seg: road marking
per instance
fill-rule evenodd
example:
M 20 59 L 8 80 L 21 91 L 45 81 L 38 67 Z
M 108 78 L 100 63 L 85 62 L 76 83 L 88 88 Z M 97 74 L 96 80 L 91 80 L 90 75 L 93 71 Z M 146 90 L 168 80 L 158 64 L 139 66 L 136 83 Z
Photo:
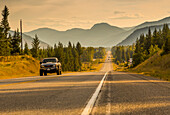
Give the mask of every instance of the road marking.
M 107 102 L 106 111 L 106 115 L 110 115 L 111 109 L 111 98 L 110 100 L 111 96 L 111 88 L 110 84 L 111 86 L 110 82 L 111 83 L 109 79 L 108 84 L 108 93 Z
M 111 113 L 111 81 L 109 79 L 108 84 L 108 93 L 107 102 L 106 111 L 106 115 L 110 115 Z M 109 65 L 110 74 L 108 75 L 111 75 L 111 71 L 113 70 L 111 70 L 112 66 L 111 68 L 112 64 L 110 63 L 109 62 L 110 66 Z
M 94 93 L 86 106 L 81 114 L 82 115 L 89 115 L 90 114 L 95 103 L 100 91 L 101 91 L 102 86 L 105 79 L 108 73 L 108 71 L 107 71 L 104 76 L 100 82 L 100 83 L 97 88 L 95 92 Z

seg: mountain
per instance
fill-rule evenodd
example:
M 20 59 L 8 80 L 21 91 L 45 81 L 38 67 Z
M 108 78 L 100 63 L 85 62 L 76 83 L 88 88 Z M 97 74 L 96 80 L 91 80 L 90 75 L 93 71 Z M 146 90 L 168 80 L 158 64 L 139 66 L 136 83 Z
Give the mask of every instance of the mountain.
M 163 29 L 163 25 L 157 25 L 155 26 L 146 27 L 139 29 L 136 30 L 131 34 L 124 40 L 117 45 L 131 45 L 136 42 L 136 39 L 140 37 L 141 33 L 142 34 L 146 35 L 148 32 L 148 30 L 150 27 L 152 34 L 156 27 L 157 30 L 161 29 L 162 30 Z M 167 25 L 170 26 L 170 23 Z
M 149 22 L 145 22 L 139 25 L 132 29 L 134 29 L 135 30 L 141 28 L 152 26 L 158 25 L 162 25 L 166 23 L 170 23 L 170 17 L 168 17 L 161 19 L 161 20 Z
M 33 39 L 33 38 L 23 33 L 22 36 L 23 34 L 23 47 L 25 43 L 27 43 L 29 48 L 32 48 L 32 44 L 31 46 Z M 47 48 L 48 44 L 40 40 L 40 48 Z M 14 31 L 9 31 L 9 32 L 12 36 L 14 33 Z
M 45 42 L 51 45 L 52 46 L 55 44 L 53 43 L 58 43 L 59 41 L 63 43 L 65 45 L 67 45 L 70 40 L 72 43 L 76 43 L 79 42 L 84 46 L 108 46 L 108 45 L 104 43 L 107 38 L 107 40 L 110 39 L 110 40 L 114 39 L 109 37 L 114 35 L 119 34 L 123 32 L 125 32 L 125 30 L 121 28 L 114 26 L 112 26 L 106 23 L 99 23 L 97 24 L 96 24 L 92 27 L 90 29 L 86 29 L 74 28 L 69 30 L 63 31 L 58 31 L 53 29 L 47 28 L 41 28 L 34 30 L 30 32 L 28 32 L 24 33 L 32 37 L 36 34 L 37 34 L 40 39 Z M 111 46 L 115 45 L 120 42 L 119 38 L 114 38 L 118 40 L 117 41 L 117 42 L 112 41 L 110 44 L 111 44 Z
M 166 17 L 166 18 L 156 21 L 150 22 L 146 22 L 139 25 L 128 31 L 125 31 L 130 33 L 126 34 L 129 36 L 125 37 L 125 39 L 118 44 L 116 45 L 133 45 L 131 44 L 135 43 L 136 39 L 140 37 L 141 34 L 147 34 L 148 32 L 149 27 L 150 27 L 152 32 L 153 32 L 155 28 L 158 30 L 163 28 L 163 24 L 167 23 L 170 27 L 170 17 Z
M 98 23 L 94 25 L 89 29 L 87 29 L 75 28 L 64 31 L 59 31 L 54 29 L 46 28 L 41 28 L 28 32 L 24 33 L 29 36 L 34 37 L 36 33 L 37 34 L 39 38 L 39 39 L 52 46 L 56 43 L 61 42 L 65 45 L 67 45 L 69 41 L 70 41 L 75 44 L 75 43 L 79 42 L 84 46 L 88 46 L 99 47 L 97 46 L 111 47 L 115 45 L 128 45 L 133 44 L 136 40 L 136 38 L 140 36 L 140 34 L 144 33 L 146 34 L 148 30 L 148 27 L 152 26 L 151 27 L 152 31 L 156 26 L 158 29 L 162 27 L 162 25 L 166 23 L 170 23 L 170 17 L 166 17 L 166 18 L 156 21 L 149 22 L 145 22 L 136 26 L 132 27 L 119 28 L 119 27 L 109 25 L 108 23 Z

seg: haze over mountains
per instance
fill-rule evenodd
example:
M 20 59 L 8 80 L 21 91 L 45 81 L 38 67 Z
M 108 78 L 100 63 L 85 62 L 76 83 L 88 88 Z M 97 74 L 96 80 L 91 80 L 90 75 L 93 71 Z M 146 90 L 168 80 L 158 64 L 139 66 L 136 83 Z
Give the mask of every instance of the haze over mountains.
M 163 28 L 163 24 L 167 24 L 170 25 L 170 17 L 167 17 L 160 20 L 151 22 L 145 22 L 141 24 L 136 26 L 128 31 L 126 32 L 129 34 L 123 41 L 116 45 L 129 45 L 133 44 L 136 40 L 136 39 L 140 37 L 141 34 L 147 34 L 148 32 L 149 27 L 150 27 L 152 32 L 153 32 L 155 28 L 158 30 Z
M 32 48 L 32 44 L 33 38 L 23 33 L 23 46 L 26 42 L 28 44 L 28 48 Z M 47 48 L 48 44 L 44 42 L 43 43 L 40 39 L 40 48 Z M 14 32 L 15 31 L 9 31 L 9 32 L 13 37 Z
M 144 33 L 145 35 L 148 31 L 148 27 L 152 26 L 151 27 L 152 32 L 155 28 L 160 29 L 161 29 L 163 24 L 168 23 L 166 24 L 170 24 L 170 17 L 166 17 L 166 18 L 157 21 L 149 22 L 145 22 L 141 24 L 134 27 L 126 28 L 121 28 L 114 26 L 112 26 L 106 23 L 100 23 L 96 24 L 89 29 L 74 28 L 69 30 L 64 31 L 60 31 L 48 28 L 40 28 L 29 32 L 23 33 L 29 36 L 34 37 L 36 33 L 37 34 L 40 40 L 52 46 L 56 43 L 61 42 L 65 45 L 67 45 L 70 40 L 73 43 L 81 42 L 82 46 L 90 46 L 97 47 L 102 46 L 107 47 L 111 47 L 115 45 L 129 45 L 133 44 L 136 40 L 136 38 L 140 36 L 140 34 Z
M 58 43 L 59 41 L 63 43 L 65 45 L 67 45 L 69 41 L 74 42 L 72 43 L 77 43 L 78 41 L 84 46 L 108 46 L 108 45 L 105 40 L 109 40 L 109 39 L 113 42 L 109 45 L 117 45 L 115 44 L 120 42 L 118 41 L 120 40 L 114 39 L 111 37 L 115 35 L 126 31 L 123 29 L 118 27 L 112 26 L 106 23 L 98 23 L 100 24 L 96 24 L 90 29 L 85 29 L 75 28 L 65 31 L 58 31 L 53 29 L 47 28 L 40 28 L 36 30 L 34 30 L 30 32 L 24 33 L 26 34 L 33 37 L 36 33 L 38 35 L 41 40 L 51 45 L 54 45 L 54 43 Z M 114 42 L 115 40 L 117 42 Z M 114 41 L 112 41 L 113 39 Z

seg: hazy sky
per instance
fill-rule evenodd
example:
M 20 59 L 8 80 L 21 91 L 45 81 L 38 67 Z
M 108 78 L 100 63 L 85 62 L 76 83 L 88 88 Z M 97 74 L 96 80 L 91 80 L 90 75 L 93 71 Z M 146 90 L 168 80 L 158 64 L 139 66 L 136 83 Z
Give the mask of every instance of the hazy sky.
M 23 19 L 24 26 L 23 31 L 28 31 L 42 27 L 47 27 L 59 30 L 65 30 L 73 28 L 82 28 L 87 29 L 92 27 L 94 23 L 106 22 L 112 25 L 123 27 L 134 26 L 141 23 L 145 21 L 149 21 L 158 20 L 168 16 L 170 16 L 170 0 L 0 0 L 0 10 L 2 11 L 5 5 L 7 5 L 10 11 L 9 21 L 10 19 L 10 25 L 13 30 L 19 27 L 19 19 Z

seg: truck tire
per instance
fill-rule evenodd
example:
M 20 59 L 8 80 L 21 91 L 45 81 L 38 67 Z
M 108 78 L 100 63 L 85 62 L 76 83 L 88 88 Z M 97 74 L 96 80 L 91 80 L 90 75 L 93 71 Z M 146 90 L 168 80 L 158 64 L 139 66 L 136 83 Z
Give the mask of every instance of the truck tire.
M 43 72 L 44 71 L 40 70 L 40 76 L 43 76 Z
M 60 71 L 58 69 L 57 71 L 57 75 L 60 75 Z
M 47 76 L 47 72 L 44 72 L 44 75 Z

